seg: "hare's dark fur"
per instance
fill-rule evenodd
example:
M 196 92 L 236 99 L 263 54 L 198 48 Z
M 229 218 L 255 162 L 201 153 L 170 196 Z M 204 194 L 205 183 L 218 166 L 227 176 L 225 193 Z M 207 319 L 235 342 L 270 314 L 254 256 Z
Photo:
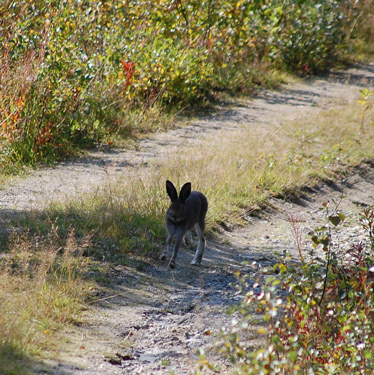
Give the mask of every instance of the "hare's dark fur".
M 190 264 L 196 265 L 200 265 L 205 247 L 205 239 L 204 235 L 205 225 L 205 218 L 208 208 L 208 203 L 207 199 L 201 192 L 191 191 L 191 183 L 184 184 L 180 192 L 179 197 L 175 187 L 170 181 L 166 181 L 166 190 L 171 200 L 171 204 L 166 214 L 166 226 L 168 234 L 165 250 L 160 257 L 161 260 L 165 260 L 168 252 L 172 249 L 172 240 L 175 235 L 176 241 L 171 259 L 169 263 L 170 268 L 175 268 L 177 254 L 184 236 L 195 226 L 199 240 L 195 256 Z

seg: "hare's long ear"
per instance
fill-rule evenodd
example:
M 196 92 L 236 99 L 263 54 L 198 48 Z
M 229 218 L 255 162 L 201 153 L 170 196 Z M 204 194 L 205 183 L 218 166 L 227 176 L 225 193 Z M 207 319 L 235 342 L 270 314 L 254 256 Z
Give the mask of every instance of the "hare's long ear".
M 189 196 L 191 192 L 191 183 L 189 182 L 185 184 L 184 184 L 180 192 L 179 197 L 179 199 L 183 204 Z
M 168 179 L 166 182 L 166 187 L 167 193 L 171 200 L 173 202 L 178 199 L 178 194 L 176 189 L 172 182 L 171 183 Z

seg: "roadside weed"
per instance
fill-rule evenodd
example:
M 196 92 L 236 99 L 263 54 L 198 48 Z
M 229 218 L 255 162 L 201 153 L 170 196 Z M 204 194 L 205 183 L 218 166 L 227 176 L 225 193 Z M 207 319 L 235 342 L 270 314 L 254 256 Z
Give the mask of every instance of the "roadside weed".
M 374 368 L 374 363 L 372 353 L 374 349 L 374 326 L 373 322 L 374 306 L 373 298 L 374 282 L 373 236 L 374 214 L 373 208 L 364 209 L 358 220 L 366 232 L 365 239 L 343 248 L 335 238 L 337 234 L 336 230 L 344 222 L 344 217 L 337 207 L 330 209 L 326 202 L 322 208 L 326 214 L 326 222 L 324 226 L 315 229 L 310 234 L 313 246 L 304 250 L 305 256 L 301 265 L 286 254 L 279 257 L 279 263 L 268 269 L 254 263 L 248 266 L 248 272 L 238 272 L 238 289 L 241 293 L 242 299 L 238 307 L 233 309 L 236 313 L 231 326 L 223 330 L 224 343 L 221 350 L 224 355 L 230 359 L 234 374 L 274 374 L 279 373 L 292 375 L 317 374 L 371 374 Z M 209 373 L 215 372 L 215 365 L 208 362 L 203 355 L 199 362 L 200 370 Z M 248 281 L 254 270 L 258 276 L 255 283 Z M 254 337 L 263 337 L 262 341 L 255 343 Z
M 364 136 L 365 134 L 365 115 L 368 109 L 369 109 L 369 105 L 367 104 L 369 96 L 372 94 L 372 91 L 370 91 L 366 88 L 361 90 L 360 89 L 361 97 L 358 101 L 358 102 L 362 107 L 362 111 L 360 115 L 362 121 L 361 122 L 361 131 Z

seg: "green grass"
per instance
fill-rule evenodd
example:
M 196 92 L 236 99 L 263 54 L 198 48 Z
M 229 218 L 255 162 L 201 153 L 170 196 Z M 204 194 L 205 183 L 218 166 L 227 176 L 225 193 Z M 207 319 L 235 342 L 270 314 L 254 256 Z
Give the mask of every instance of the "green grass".
M 6 375 L 26 375 L 28 370 L 25 370 L 25 365 L 27 368 L 30 364 L 32 360 L 28 359 L 23 350 L 15 345 L 5 340 L 0 344 L 0 362 L 1 360 L 0 368 L 1 374 Z

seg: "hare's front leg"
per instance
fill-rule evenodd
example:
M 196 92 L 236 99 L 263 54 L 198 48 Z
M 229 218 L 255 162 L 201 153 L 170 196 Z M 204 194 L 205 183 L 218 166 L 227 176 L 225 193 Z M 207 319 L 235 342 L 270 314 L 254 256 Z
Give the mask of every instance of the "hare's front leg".
M 180 232 L 176 234 L 176 241 L 171 259 L 169 263 L 169 267 L 172 269 L 174 269 L 176 264 L 176 260 L 179 249 L 183 238 L 183 233 Z
M 172 239 L 174 234 L 168 233 L 168 238 L 167 236 L 166 244 L 165 248 L 163 252 L 160 256 L 159 259 L 163 261 L 165 260 L 168 254 L 169 253 L 170 253 Z
M 196 227 L 196 231 L 199 239 L 197 249 L 194 257 L 191 263 L 193 265 L 200 265 L 202 260 L 203 254 L 205 250 L 206 244 L 204 233 L 205 225 L 203 224 L 197 224 Z

